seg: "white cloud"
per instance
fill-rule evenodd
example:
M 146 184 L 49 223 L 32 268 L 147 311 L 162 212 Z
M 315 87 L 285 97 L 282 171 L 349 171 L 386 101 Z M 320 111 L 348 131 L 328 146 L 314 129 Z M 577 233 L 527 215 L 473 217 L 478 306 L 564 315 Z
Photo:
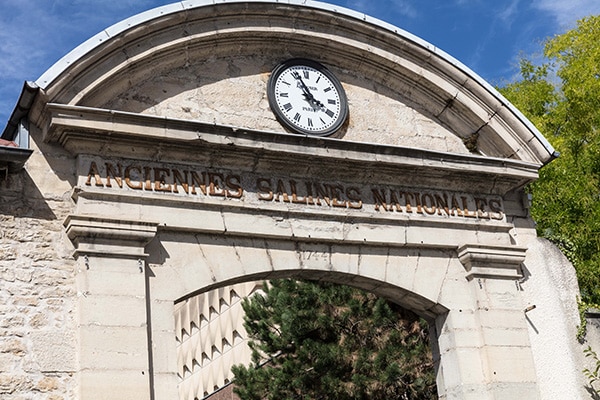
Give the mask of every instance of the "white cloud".
M 35 5 L 26 1 L 9 4 L 2 4 L 2 8 L 5 13 L 2 19 L 2 26 L 0 30 L 0 76 L 3 80 L 7 78 L 34 79 L 38 76 L 30 76 L 30 74 L 39 72 L 46 62 L 46 58 L 52 53 L 53 45 L 53 36 L 57 36 L 57 27 L 53 20 L 36 9 Z
M 348 1 L 337 2 L 350 9 L 366 13 L 366 14 L 376 16 L 388 15 L 390 14 L 399 15 L 410 18 L 416 18 L 418 14 L 417 10 L 413 4 L 415 1 L 407 0 L 346 0 Z M 384 19 L 390 20 L 389 17 Z
M 137 13 L 162 4 L 172 3 L 172 0 L 128 0 L 110 1 L 88 0 L 0 0 L 0 132 L 7 117 L 18 97 L 19 92 L 25 80 L 35 80 L 55 62 L 85 40 L 114 23 Z
M 411 4 L 412 2 L 408 0 L 393 0 L 392 2 L 394 7 L 393 11 L 401 15 L 411 18 L 417 17 L 418 13 L 415 7 Z
M 553 16 L 561 28 L 571 28 L 575 26 L 576 21 L 586 16 L 600 14 L 600 1 L 596 0 L 535 0 L 533 3 L 533 7 L 543 11 L 547 12 Z
M 510 23 L 513 18 L 518 11 L 519 0 L 512 0 L 503 10 L 498 13 L 498 17 L 504 22 L 506 23 Z
M 47 3 L 42 8 L 38 0 L 0 0 L 0 69 L 0 79 L 34 80 L 56 61 L 85 40 L 109 26 L 136 13 L 171 1 L 143 0 L 121 0 L 117 2 L 101 2 L 97 0 L 55 0 Z

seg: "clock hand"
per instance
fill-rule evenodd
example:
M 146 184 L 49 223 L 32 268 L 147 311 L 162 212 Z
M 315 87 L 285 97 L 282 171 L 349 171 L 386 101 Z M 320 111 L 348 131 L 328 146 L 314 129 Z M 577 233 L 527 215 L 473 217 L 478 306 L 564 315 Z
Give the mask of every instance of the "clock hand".
M 314 97 L 308 88 L 303 81 L 300 75 L 297 71 L 293 71 L 295 72 L 292 72 L 292 76 L 299 81 L 300 85 L 301 88 L 304 94 L 307 98 L 310 102 L 310 100 L 314 100 Z
M 303 81 L 301 76 L 300 75 L 297 71 L 293 71 L 295 72 L 292 72 L 292 76 L 299 81 L 301 87 L 304 95 L 309 102 L 314 105 L 318 108 L 322 109 L 324 108 L 324 104 L 318 100 L 317 100 Z

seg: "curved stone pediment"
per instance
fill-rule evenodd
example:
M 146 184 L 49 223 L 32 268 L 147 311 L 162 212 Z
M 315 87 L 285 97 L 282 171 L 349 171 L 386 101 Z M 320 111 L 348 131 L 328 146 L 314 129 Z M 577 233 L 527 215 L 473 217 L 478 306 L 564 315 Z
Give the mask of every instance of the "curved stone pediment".
M 43 96 L 39 96 L 31 114 L 33 121 L 43 127 L 43 104 L 54 103 L 137 113 L 270 132 L 285 132 L 270 109 L 266 95 L 266 85 L 271 70 L 282 61 L 297 57 L 313 59 L 325 65 L 341 80 L 349 98 L 350 114 L 348 122 L 337 135 L 338 139 L 462 154 L 477 153 L 488 157 L 513 159 L 541 166 L 553 157 L 553 149 L 530 123 L 491 87 L 457 61 L 425 42 L 405 32 L 363 15 L 318 2 L 219 2 L 196 1 L 179 3 L 159 8 L 122 22 L 89 40 L 60 61 L 38 80 Z

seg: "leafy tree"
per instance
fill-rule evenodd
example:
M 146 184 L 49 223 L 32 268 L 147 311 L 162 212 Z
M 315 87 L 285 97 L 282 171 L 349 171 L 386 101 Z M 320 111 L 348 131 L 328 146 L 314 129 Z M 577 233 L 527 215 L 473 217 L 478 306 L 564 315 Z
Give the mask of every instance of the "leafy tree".
M 558 245 L 575 266 L 583 302 L 600 304 L 600 84 L 600 16 L 591 16 L 578 21 L 576 28 L 546 41 L 544 49 L 545 64 L 537 66 L 526 60 L 521 61 L 521 80 L 507 85 L 499 90 L 529 118 L 560 153 L 560 157 L 541 169 L 539 179 L 530 186 L 533 200 L 532 215 L 537 223 L 538 234 L 548 238 Z
M 433 366 L 425 323 L 412 313 L 373 295 L 349 287 L 326 283 L 275 280 L 264 287 L 264 294 L 257 294 L 244 302 L 246 328 L 249 333 L 254 365 L 247 367 L 239 365 L 234 367 L 236 393 L 244 400 L 277 399 L 432 399 L 437 398 Z

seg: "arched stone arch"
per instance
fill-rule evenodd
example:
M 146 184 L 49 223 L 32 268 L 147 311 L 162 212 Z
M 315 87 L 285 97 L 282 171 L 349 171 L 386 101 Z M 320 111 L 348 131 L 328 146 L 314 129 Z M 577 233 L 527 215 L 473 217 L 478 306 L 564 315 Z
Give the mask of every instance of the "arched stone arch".
M 160 235 L 160 242 L 170 254 L 169 247 L 173 246 L 173 254 L 182 252 L 186 255 L 174 254 L 165 265 L 173 265 L 173 269 L 165 276 L 181 276 L 177 281 L 165 278 L 162 282 L 172 282 L 163 290 L 171 290 L 170 298 L 181 299 L 213 288 L 250 280 L 264 280 L 282 278 L 292 278 L 333 281 L 351 285 L 388 298 L 426 317 L 434 317 L 447 311 L 441 302 L 443 284 L 448 274 L 452 260 L 458 261 L 453 251 L 442 249 L 425 249 L 384 246 L 329 244 L 320 241 L 305 242 L 275 239 L 235 237 L 216 237 L 209 235 L 194 235 L 195 243 L 181 246 L 189 238 L 185 235 Z M 464 269 L 459 262 L 452 266 L 464 277 Z
M 232 365 L 250 363 L 250 351 L 245 341 L 248 336 L 243 327 L 241 305 L 231 299 L 231 292 L 250 294 L 262 287 L 262 279 L 285 278 L 327 281 L 356 287 L 376 294 L 421 314 L 431 326 L 434 360 L 439 361 L 438 338 L 435 320 L 443 321 L 448 311 L 444 307 L 401 287 L 377 279 L 364 277 L 359 274 L 337 271 L 355 269 L 357 260 L 363 270 L 375 266 L 387 269 L 381 259 L 396 260 L 405 265 L 394 265 L 397 276 L 405 275 L 403 284 L 420 278 L 415 275 L 416 265 L 430 262 L 433 256 L 448 264 L 448 255 L 438 251 L 420 255 L 418 251 L 397 251 L 386 249 L 368 249 L 365 254 L 343 254 L 343 246 L 334 246 L 329 254 L 329 260 L 337 266 L 318 267 L 328 258 L 322 245 L 305 244 L 298 254 L 300 258 L 295 266 L 287 264 L 289 257 L 281 257 L 289 251 L 275 243 L 269 245 L 279 249 L 274 251 L 273 255 L 259 256 L 263 249 L 257 249 L 255 245 L 264 246 L 266 242 L 232 239 L 227 248 L 236 247 L 231 251 L 218 256 L 223 259 L 239 255 L 244 264 L 263 268 L 264 272 L 237 275 L 224 286 L 213 283 L 176 301 L 175 312 L 177 343 L 173 351 L 177 351 L 178 386 L 180 397 L 186 399 L 205 396 L 217 389 L 223 389 L 231 375 L 230 369 Z M 223 345 L 223 349 L 213 354 L 205 350 L 214 342 L 220 350 L 222 341 L 229 345 L 237 333 L 236 328 L 241 332 L 240 342 L 233 349 Z M 195 279 L 191 275 L 200 275 L 196 264 L 183 269 L 195 271 L 188 274 L 190 288 L 195 288 L 194 282 L 199 283 L 203 278 Z M 202 251 L 208 262 L 215 259 L 213 251 Z M 157 277 L 156 283 L 165 281 L 164 277 Z M 301 268 L 298 264 L 312 264 Z M 448 267 L 441 266 L 442 274 Z M 463 303 L 462 308 L 469 309 L 468 305 Z M 209 246 L 216 246 L 213 239 Z M 273 263 L 282 265 L 279 269 Z
M 78 381 L 81 398 L 176 399 L 173 303 L 193 294 L 235 282 L 284 276 L 331 280 L 371 290 L 421 314 L 432 322 L 439 361 L 438 384 L 441 399 L 539 398 L 539 386 L 529 338 L 522 284 L 530 277 L 522 272 L 536 260 L 528 252 L 535 233 L 523 187 L 537 178 L 539 168 L 554 157 L 554 150 L 531 124 L 497 92 L 459 62 L 420 39 L 372 18 L 320 2 L 227 1 L 185 1 L 144 13 L 107 29 L 67 55 L 37 81 L 39 89 L 28 114 L 35 153 L 36 179 L 54 196 L 70 193 L 73 203 L 64 227 L 77 259 L 78 323 Z M 350 120 L 336 137 L 324 138 L 287 133 L 269 109 L 264 89 L 270 72 L 279 62 L 298 56 L 322 61 L 341 80 L 350 101 Z M 49 184 L 43 179 L 51 171 Z

